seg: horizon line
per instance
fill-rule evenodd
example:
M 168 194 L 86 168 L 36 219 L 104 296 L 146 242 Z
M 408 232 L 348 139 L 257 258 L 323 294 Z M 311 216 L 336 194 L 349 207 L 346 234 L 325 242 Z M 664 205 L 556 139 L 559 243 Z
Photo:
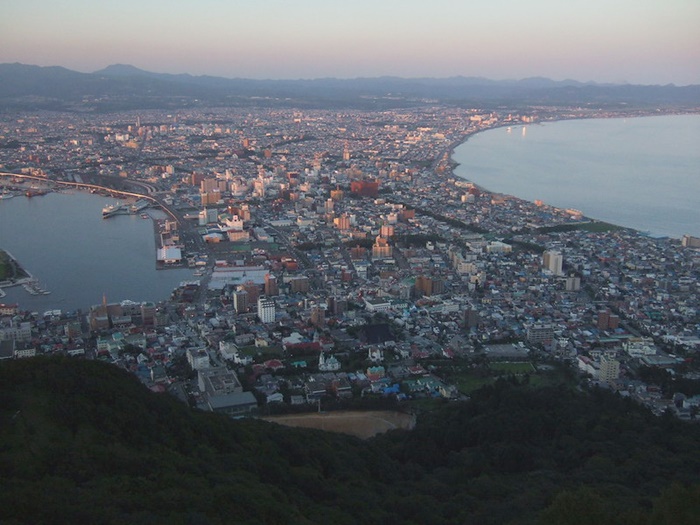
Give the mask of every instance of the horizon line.
M 228 80 L 243 80 L 279 82 L 284 81 L 309 81 L 332 80 L 350 81 L 355 80 L 391 79 L 404 80 L 444 80 L 465 79 L 482 80 L 492 82 L 521 82 L 531 80 L 541 80 L 559 83 L 571 82 L 583 85 L 608 87 L 613 86 L 656 86 L 665 87 L 669 86 L 682 87 L 700 86 L 700 83 L 678 84 L 673 82 L 661 83 L 635 83 L 627 81 L 617 82 L 611 82 L 592 80 L 583 81 L 572 78 L 557 79 L 542 75 L 534 75 L 523 77 L 494 78 L 481 75 L 473 75 L 457 74 L 445 76 L 403 76 L 399 75 L 357 76 L 327 76 L 305 77 L 262 77 L 228 76 L 208 73 L 196 74 L 185 72 L 172 73 L 148 70 L 132 64 L 122 63 L 113 63 L 93 71 L 80 70 L 57 64 L 51 65 L 28 64 L 23 62 L 2 62 L 0 65 L 15 65 L 42 68 L 60 68 L 77 73 L 89 75 L 98 74 L 110 68 L 115 67 L 131 68 L 141 73 L 160 75 L 203 77 L 218 78 Z

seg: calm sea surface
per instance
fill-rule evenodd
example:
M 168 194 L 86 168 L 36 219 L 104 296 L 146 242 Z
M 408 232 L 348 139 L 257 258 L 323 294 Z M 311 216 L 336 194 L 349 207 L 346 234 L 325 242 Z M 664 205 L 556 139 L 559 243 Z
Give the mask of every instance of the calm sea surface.
M 512 195 L 532 201 L 539 199 L 550 205 L 581 210 L 586 216 L 647 232 L 653 235 L 679 238 L 685 234 L 700 236 L 700 115 L 682 115 L 616 119 L 573 120 L 540 124 L 490 130 L 470 137 L 468 141 L 456 148 L 453 159 L 460 164 L 454 173 L 490 191 Z
M 192 279 L 192 271 L 187 269 L 169 270 L 155 270 L 156 250 L 152 220 L 141 219 L 139 215 L 118 216 L 103 221 L 101 209 L 107 204 L 117 202 L 109 198 L 78 192 L 70 194 L 54 193 L 29 199 L 23 196 L 0 201 L 0 248 L 9 251 L 25 269 L 38 279 L 41 286 L 50 291 L 50 295 L 32 296 L 21 287 L 5 288 L 6 297 L 0 298 L 0 302 L 19 303 L 22 309 L 40 312 L 52 309 L 70 311 L 101 303 L 104 293 L 110 303 L 128 299 L 136 301 L 158 301 L 167 299 L 170 293 L 181 281 Z

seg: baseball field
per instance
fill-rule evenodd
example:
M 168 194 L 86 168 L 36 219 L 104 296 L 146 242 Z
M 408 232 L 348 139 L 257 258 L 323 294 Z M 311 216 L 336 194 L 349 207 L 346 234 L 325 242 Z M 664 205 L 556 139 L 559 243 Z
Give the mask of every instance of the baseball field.
M 415 416 L 395 411 L 337 411 L 339 412 L 297 414 L 266 417 L 265 420 L 287 426 L 310 428 L 353 435 L 362 439 L 366 439 L 393 429 L 412 429 L 415 423 Z

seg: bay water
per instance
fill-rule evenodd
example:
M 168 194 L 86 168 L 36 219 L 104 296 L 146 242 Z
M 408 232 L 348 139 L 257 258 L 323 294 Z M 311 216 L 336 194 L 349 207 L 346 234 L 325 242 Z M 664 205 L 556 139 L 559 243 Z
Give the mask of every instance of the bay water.
M 541 200 L 546 204 L 561 208 L 572 208 L 582 211 L 585 216 L 646 232 L 652 235 L 679 238 L 686 234 L 700 237 L 700 115 L 672 115 L 651 117 L 571 120 L 499 128 L 475 134 L 454 150 L 453 160 L 459 163 L 455 174 L 489 191 L 516 196 L 530 201 Z
M 105 296 L 109 302 L 119 302 L 125 300 L 158 302 L 167 299 L 172 291 L 182 281 L 192 279 L 193 270 L 183 269 L 156 270 L 156 247 L 153 222 L 134 214 L 102 219 L 102 209 L 105 205 L 118 202 L 110 198 L 77 191 L 72 193 L 55 193 L 29 198 L 22 196 L 0 200 L 0 248 L 10 252 L 26 270 L 38 280 L 41 287 L 51 292 L 47 295 L 30 295 L 21 287 L 4 288 L 5 295 L 0 301 L 6 303 L 19 303 L 21 309 L 42 313 L 48 310 L 60 309 L 64 311 L 87 310 L 91 305 L 100 304 Z

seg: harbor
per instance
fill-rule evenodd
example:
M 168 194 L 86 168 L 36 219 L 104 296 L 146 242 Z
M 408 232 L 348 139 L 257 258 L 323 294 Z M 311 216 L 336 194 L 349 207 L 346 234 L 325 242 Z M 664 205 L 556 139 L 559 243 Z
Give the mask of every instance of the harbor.
M 132 204 L 111 204 L 104 207 L 102 211 L 102 217 L 105 219 L 119 215 L 125 215 L 138 214 L 150 206 L 152 203 L 145 199 L 140 199 Z
M 31 275 L 17 275 L 14 282 L 3 287 L 5 295 L 0 302 L 21 304 L 24 309 L 40 312 L 55 309 L 70 311 L 99 303 L 105 294 L 111 302 L 125 299 L 158 301 L 168 297 L 181 281 L 191 279 L 193 270 L 181 267 L 160 271 L 155 260 L 158 235 L 151 221 L 139 218 L 139 214 L 130 214 L 104 221 L 100 215 L 106 203 L 104 196 L 81 192 L 70 194 L 54 191 L 38 200 L 16 197 L 0 203 L 0 234 L 3 246 Z M 22 286 L 24 278 L 36 278 L 38 286 L 27 287 L 35 291 L 50 291 L 50 294 L 32 293 Z M 164 211 L 148 208 L 145 212 L 156 217 L 167 217 Z M 41 242 L 26 242 L 36 237 L 38 229 L 45 231 Z M 121 206 L 125 201 L 111 201 Z

